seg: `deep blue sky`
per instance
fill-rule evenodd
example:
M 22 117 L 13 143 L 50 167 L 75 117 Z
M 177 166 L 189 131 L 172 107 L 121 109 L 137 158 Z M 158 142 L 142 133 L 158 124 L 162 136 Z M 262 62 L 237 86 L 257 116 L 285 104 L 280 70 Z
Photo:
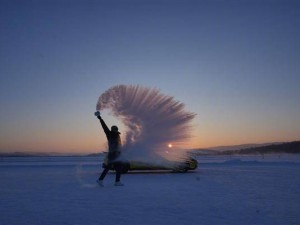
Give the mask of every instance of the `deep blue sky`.
M 300 139 L 300 93 L 299 89 L 300 79 L 299 71 L 300 47 L 300 2 L 285 0 L 238 1 L 214 0 L 210 1 L 192 0 L 158 0 L 56 1 L 1 1 L 0 6 L 0 64 L 1 87 L 0 92 L 0 111 L 1 121 L 0 151 L 63 151 L 74 152 L 87 151 L 92 152 L 106 145 L 98 123 L 92 115 L 98 96 L 110 87 L 119 84 L 140 84 L 146 86 L 159 88 L 163 93 L 170 95 L 185 103 L 188 110 L 197 113 L 194 137 L 191 147 L 206 147 L 210 146 L 259 142 L 288 141 Z M 117 122 L 107 114 L 108 124 Z

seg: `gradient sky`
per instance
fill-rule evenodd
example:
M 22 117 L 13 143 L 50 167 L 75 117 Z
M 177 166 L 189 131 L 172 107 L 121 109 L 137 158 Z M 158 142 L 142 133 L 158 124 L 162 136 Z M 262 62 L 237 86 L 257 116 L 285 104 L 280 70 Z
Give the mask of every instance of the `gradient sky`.
M 194 137 L 187 147 L 207 147 L 211 146 L 300 140 L 300 134 L 300 65 L 300 2 L 287 0 L 213 0 L 209 1 L 195 0 L 128 0 L 84 1 L 66 0 L 14 1 L 9 0 L 0 2 L 0 74 L 1 78 L 0 99 L 0 152 L 26 151 L 63 152 L 95 152 L 105 149 L 106 143 L 104 135 L 97 120 L 93 115 L 99 95 L 112 86 L 119 84 L 136 84 L 159 88 L 163 93 L 173 96 L 186 104 L 187 110 L 197 113 L 194 130 Z M 107 111 L 103 116 L 109 125 L 117 122 Z

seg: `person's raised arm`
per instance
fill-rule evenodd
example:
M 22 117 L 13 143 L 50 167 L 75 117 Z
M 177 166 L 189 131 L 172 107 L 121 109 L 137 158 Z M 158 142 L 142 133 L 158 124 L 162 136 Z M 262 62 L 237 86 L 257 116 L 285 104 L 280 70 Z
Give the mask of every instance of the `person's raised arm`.
M 106 124 L 100 115 L 100 113 L 98 110 L 96 113 L 95 111 L 95 116 L 99 119 L 101 124 L 104 131 L 107 136 L 110 134 L 110 131 Z

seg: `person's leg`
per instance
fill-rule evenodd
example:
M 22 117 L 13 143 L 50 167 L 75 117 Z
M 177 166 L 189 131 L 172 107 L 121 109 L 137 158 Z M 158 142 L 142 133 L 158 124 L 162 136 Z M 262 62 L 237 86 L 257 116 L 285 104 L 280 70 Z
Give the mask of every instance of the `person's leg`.
M 122 171 L 122 163 L 121 162 L 117 162 L 113 164 L 115 165 L 114 166 L 116 171 L 116 175 L 115 182 L 120 182 L 121 175 Z
M 104 179 L 110 168 L 110 165 L 108 165 L 102 172 L 99 178 L 99 180 L 104 180 Z

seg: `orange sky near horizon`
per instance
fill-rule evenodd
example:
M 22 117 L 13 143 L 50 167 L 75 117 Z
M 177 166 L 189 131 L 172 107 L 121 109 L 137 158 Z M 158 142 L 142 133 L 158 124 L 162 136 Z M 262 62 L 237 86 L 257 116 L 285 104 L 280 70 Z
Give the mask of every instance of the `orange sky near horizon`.
M 81 124 L 70 126 L 64 130 L 59 126 L 48 126 L 36 128 L 32 127 L 27 127 L 28 130 L 35 130 L 34 134 L 26 131 L 25 127 L 18 129 L 19 133 L 9 134 L 6 137 L 1 135 L 0 152 L 41 152 L 85 154 L 106 151 L 107 147 L 107 143 L 105 135 L 98 120 L 91 115 L 84 124 L 83 120 Z M 285 142 L 299 140 L 299 136 L 281 132 L 279 129 L 278 132 L 268 133 L 264 130 L 254 129 L 244 129 L 242 133 L 240 129 L 234 130 L 234 127 L 230 130 L 219 127 L 214 127 L 207 122 L 202 124 L 202 126 L 194 127 L 191 140 L 186 142 L 186 149 L 205 148 L 220 146 L 238 145 L 242 144 L 257 143 Z M 108 125 L 117 124 L 122 132 L 121 136 L 123 140 L 125 135 L 124 130 L 126 130 L 124 126 L 120 122 L 109 115 L 105 115 Z

